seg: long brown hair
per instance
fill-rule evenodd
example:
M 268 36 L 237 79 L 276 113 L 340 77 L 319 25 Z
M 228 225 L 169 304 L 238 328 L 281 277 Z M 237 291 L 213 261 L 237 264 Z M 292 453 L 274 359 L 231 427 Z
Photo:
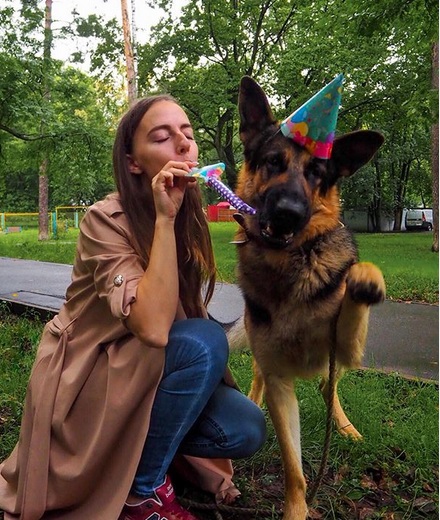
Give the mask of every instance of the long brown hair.
M 146 174 L 131 174 L 126 154 L 131 154 L 134 134 L 142 118 L 152 105 L 160 101 L 178 102 L 172 97 L 166 94 L 147 97 L 140 100 L 130 108 L 120 121 L 116 134 L 113 150 L 113 167 L 116 184 L 122 206 L 127 216 L 132 232 L 133 245 L 143 262 L 145 268 L 148 264 L 153 237 L 156 216 L 150 180 Z M 200 191 L 198 186 L 193 189 L 186 190 L 183 202 L 176 218 L 175 224 L 179 277 L 179 289 L 181 301 L 188 317 L 202 317 L 199 294 L 203 288 L 205 291 L 204 304 L 207 305 L 213 294 L 215 283 L 215 264 L 211 240 L 206 218 L 202 208 Z

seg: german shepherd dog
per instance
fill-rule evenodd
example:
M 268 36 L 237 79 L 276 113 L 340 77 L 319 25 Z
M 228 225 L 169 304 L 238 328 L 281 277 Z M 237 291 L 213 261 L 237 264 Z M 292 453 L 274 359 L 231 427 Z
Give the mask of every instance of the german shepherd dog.
M 351 233 L 341 223 L 337 181 L 354 173 L 372 158 L 383 142 L 382 134 L 372 131 L 358 131 L 341 136 L 334 141 L 331 160 L 316 159 L 304 148 L 281 134 L 263 90 L 252 78 L 246 76 L 241 80 L 239 97 L 240 137 L 244 147 L 244 164 L 239 174 L 236 194 L 257 210 L 256 215 L 236 215 L 240 227 L 235 238 L 238 251 L 238 282 L 245 300 L 244 318 L 235 324 L 228 333 L 232 350 L 246 337 L 253 354 L 253 380 L 249 398 L 260 405 L 264 395 L 280 446 L 285 478 L 284 520 L 303 520 L 307 517 L 306 484 L 302 469 L 298 403 L 294 391 L 294 378 L 309 378 L 318 374 L 322 375 L 321 390 L 326 400 L 328 395 L 329 368 L 329 354 L 332 344 L 336 350 L 336 380 L 333 399 L 333 417 L 339 433 L 356 438 L 362 437 L 345 415 L 337 396 L 337 380 L 346 369 L 360 366 L 366 340 L 370 305 L 384 301 L 385 285 L 380 269 L 370 263 L 358 262 L 357 249 Z

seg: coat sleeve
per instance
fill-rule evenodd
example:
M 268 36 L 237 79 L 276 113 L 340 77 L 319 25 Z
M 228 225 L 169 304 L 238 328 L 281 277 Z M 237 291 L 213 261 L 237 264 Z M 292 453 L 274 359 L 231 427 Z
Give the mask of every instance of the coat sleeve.
M 100 299 L 105 299 L 114 317 L 124 319 L 128 317 L 130 310 L 130 304 L 135 301 L 138 284 L 144 273 L 140 258 L 136 252 L 130 241 L 127 221 L 122 211 L 106 211 L 99 206 L 92 206 L 81 222 L 78 246 L 79 260 L 88 272 L 92 274 L 96 290 Z

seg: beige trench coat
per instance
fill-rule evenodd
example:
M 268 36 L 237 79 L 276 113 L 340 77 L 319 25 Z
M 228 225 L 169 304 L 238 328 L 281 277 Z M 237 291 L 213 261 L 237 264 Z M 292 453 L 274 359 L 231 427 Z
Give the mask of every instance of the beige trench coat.
M 59 313 L 44 329 L 28 386 L 19 441 L 9 458 L 0 465 L 0 508 L 6 511 L 5 519 L 36 520 L 41 519 L 86 520 L 117 520 L 132 483 L 149 426 L 150 413 L 156 389 L 162 374 L 165 350 L 148 348 L 129 332 L 124 323 L 136 294 L 137 285 L 143 273 L 139 259 L 131 245 L 129 227 L 117 195 L 111 195 L 89 209 L 81 224 L 81 229 L 71 283 L 67 291 L 66 301 Z M 211 460 L 187 457 L 179 463 L 186 477 L 207 491 L 214 493 L 218 501 L 239 494 L 232 481 L 232 466 L 230 460 Z

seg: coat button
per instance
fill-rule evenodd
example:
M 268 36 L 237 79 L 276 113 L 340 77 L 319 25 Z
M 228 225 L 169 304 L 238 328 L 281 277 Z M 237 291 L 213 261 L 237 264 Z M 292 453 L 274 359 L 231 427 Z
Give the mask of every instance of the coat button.
M 123 276 L 119 274 L 115 276 L 113 282 L 116 287 L 118 287 L 122 285 L 124 280 Z

